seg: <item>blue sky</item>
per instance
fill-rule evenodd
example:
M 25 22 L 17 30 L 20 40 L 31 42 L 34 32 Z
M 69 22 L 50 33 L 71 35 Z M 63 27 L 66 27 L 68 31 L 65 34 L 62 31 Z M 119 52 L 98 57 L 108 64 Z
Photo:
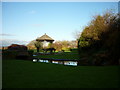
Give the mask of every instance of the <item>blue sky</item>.
M 47 34 L 51 37 L 56 40 L 75 40 L 73 32 L 79 31 L 82 32 L 83 28 L 92 20 L 92 16 L 96 15 L 97 14 L 102 14 L 108 9 L 115 9 L 116 13 L 118 10 L 118 3 L 116 2 L 2 2 L 2 31 L 3 39 L 6 40 L 11 40 L 26 41 L 28 42 L 37 38 L 46 33 Z

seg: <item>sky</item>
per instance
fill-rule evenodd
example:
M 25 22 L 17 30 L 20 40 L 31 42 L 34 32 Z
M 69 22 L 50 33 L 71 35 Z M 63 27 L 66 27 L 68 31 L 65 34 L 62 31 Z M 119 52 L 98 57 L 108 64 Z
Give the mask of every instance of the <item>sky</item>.
M 89 23 L 95 15 L 99 14 L 103 14 L 106 10 L 113 9 L 114 9 L 116 13 L 118 10 L 118 2 L 2 2 L 2 33 L 0 33 L 0 36 L 2 36 L 1 40 L 4 46 L 5 45 L 11 44 L 13 43 L 26 44 L 35 39 L 45 34 L 45 33 L 55 40 L 75 40 L 74 33 L 75 32 L 77 31 L 82 32 L 82 31 L 86 25 L 90 24 Z

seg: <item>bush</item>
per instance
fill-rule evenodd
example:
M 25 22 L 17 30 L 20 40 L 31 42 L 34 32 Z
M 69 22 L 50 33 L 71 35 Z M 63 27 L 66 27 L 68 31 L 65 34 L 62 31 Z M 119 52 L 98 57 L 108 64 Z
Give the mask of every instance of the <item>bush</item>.
M 23 45 L 13 44 L 9 46 L 8 45 L 8 50 L 18 50 L 23 51 L 27 51 L 27 47 Z
M 18 59 L 31 60 L 33 56 L 33 51 L 32 50 L 24 51 L 10 50 L 3 50 L 2 53 L 2 58 L 3 60 L 10 59 Z
M 33 56 L 33 52 L 35 51 L 32 50 L 28 50 L 29 55 L 32 56 Z
M 16 57 L 18 53 L 18 51 L 13 51 L 7 50 L 3 50 L 2 53 L 2 58 L 3 60 L 8 59 L 16 59 Z

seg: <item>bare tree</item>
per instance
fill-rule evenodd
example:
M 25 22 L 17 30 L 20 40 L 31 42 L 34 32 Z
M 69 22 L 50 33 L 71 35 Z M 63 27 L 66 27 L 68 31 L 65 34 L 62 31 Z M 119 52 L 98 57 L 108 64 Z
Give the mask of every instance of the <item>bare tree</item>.
M 74 32 L 73 31 L 73 35 L 76 40 L 78 40 L 80 38 L 81 34 L 81 32 L 77 30 Z
M 81 32 L 77 30 L 74 32 L 73 31 L 73 35 L 77 42 L 77 46 L 79 49 L 79 44 L 80 40 L 79 40 L 82 32 Z

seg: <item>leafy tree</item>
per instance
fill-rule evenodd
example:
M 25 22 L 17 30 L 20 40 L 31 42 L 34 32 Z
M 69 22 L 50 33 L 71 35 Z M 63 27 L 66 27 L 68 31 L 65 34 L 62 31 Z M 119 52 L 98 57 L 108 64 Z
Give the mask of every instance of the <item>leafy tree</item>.
M 82 33 L 80 39 L 82 36 L 82 43 L 83 41 L 86 43 L 85 41 L 88 41 L 87 43 L 89 44 L 87 45 L 92 45 L 96 43 L 97 42 L 99 42 L 100 45 L 101 43 L 102 38 L 103 40 L 105 40 L 101 37 L 103 37 L 103 34 L 109 31 L 111 26 L 111 24 L 112 26 L 116 17 L 116 15 L 114 15 L 114 14 L 110 12 L 107 12 L 103 15 L 97 15 L 93 17 L 93 19 L 88 26 L 85 27 Z M 83 39 L 84 37 L 84 40 Z
M 57 41 L 52 44 L 52 48 L 53 46 L 57 51 L 61 51 L 62 49 L 67 50 L 69 50 L 71 48 L 77 48 L 77 42 L 75 41 L 68 41 L 64 40 L 62 41 Z
M 108 59 L 110 63 L 114 64 L 118 64 L 118 60 L 120 59 L 119 50 L 120 52 L 120 26 L 119 28 L 120 24 L 120 16 L 119 14 L 115 14 L 110 11 L 109 13 L 109 11 L 107 12 L 102 15 L 98 15 L 94 16 L 89 25 L 85 27 L 82 33 L 80 38 L 79 39 L 79 49 L 87 48 L 87 51 L 93 49 L 99 50 L 98 51 L 98 52 L 102 50 L 106 50 L 104 51 L 105 57 L 108 57 L 104 60 L 107 60 Z M 92 53 L 94 54 L 96 53 Z M 91 55 L 93 56 L 95 55 Z
M 28 49 L 30 49 L 34 50 L 36 48 L 34 44 L 36 41 L 37 40 L 34 40 L 30 41 L 27 45 Z
M 38 53 L 41 47 L 42 47 L 42 43 L 38 41 L 35 41 L 34 44 L 37 49 L 37 51 Z

